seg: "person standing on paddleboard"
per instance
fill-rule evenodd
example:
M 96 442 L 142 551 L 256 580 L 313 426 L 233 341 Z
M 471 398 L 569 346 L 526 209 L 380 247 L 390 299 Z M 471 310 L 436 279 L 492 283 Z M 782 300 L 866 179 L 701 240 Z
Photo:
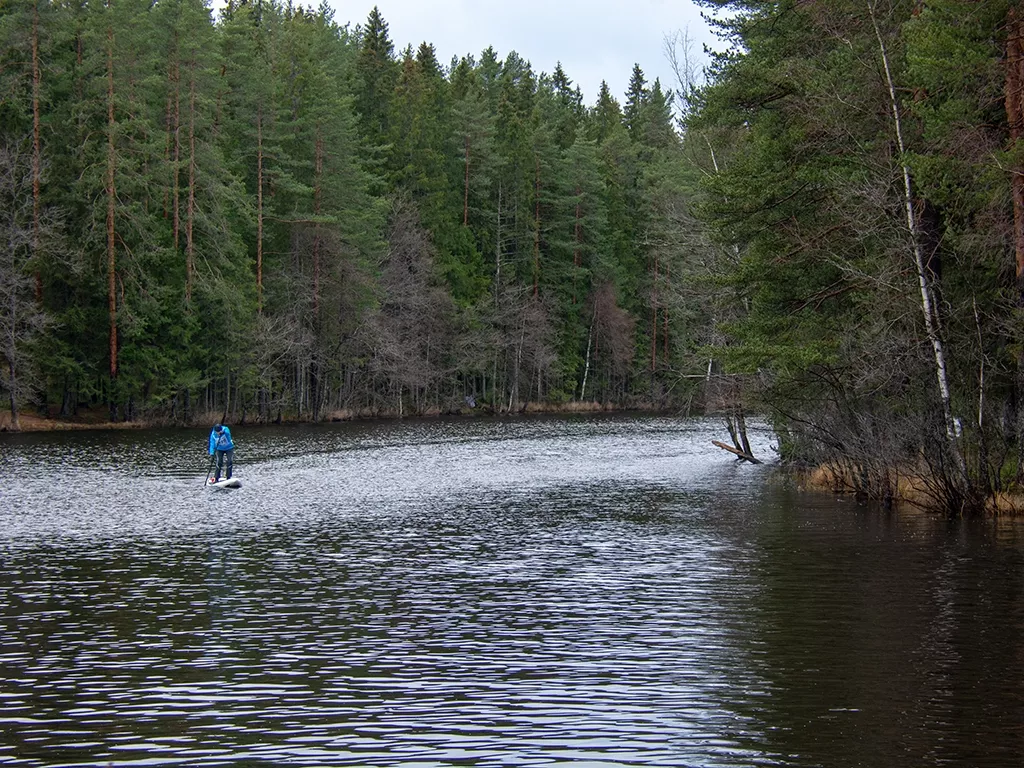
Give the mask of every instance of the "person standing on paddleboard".
M 219 423 L 214 426 L 209 438 L 209 456 L 216 456 L 216 471 L 214 481 L 219 483 L 223 465 L 226 470 L 226 479 L 231 479 L 233 467 L 233 450 L 234 446 L 229 427 Z

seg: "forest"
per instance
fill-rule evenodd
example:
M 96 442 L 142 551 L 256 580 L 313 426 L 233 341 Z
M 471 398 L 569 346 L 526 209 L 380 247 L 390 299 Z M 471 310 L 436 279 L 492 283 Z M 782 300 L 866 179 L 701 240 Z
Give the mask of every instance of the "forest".
M 591 106 L 561 66 L 540 74 L 514 51 L 442 60 L 429 41 L 397 52 L 377 7 L 360 24 L 338 23 L 326 3 L 315 9 L 271 0 L 232 0 L 215 16 L 204 0 L 0 0 L 0 386 L 15 429 L 22 411 L 67 418 L 86 408 L 102 408 L 112 421 L 189 424 L 217 415 L 242 423 L 533 409 L 636 408 L 723 415 L 742 451 L 744 414 L 761 413 L 776 430 L 785 461 L 824 469 L 830 484 L 886 504 L 911 496 L 955 515 L 1006 509 L 1024 482 L 1024 24 L 1017 0 L 698 0 L 723 44 L 702 69 L 684 37 L 665 38 L 677 82 L 649 82 L 637 64 L 621 100 L 604 85 Z
M 514 51 L 501 59 L 493 49 L 444 64 L 430 43 L 396 52 L 378 8 L 360 26 L 338 25 L 326 3 L 316 10 L 265 0 L 229 3 L 216 18 L 203 0 L 3 1 L 0 167 L 4 219 L 4 389 L 11 408 L 49 407 L 66 416 L 87 405 L 109 408 L 110 420 L 163 419 L 180 422 L 222 410 L 235 420 L 323 419 L 340 412 L 402 415 L 451 412 L 473 402 L 497 412 L 515 412 L 528 404 L 591 402 L 662 407 L 675 400 L 683 328 L 669 297 L 681 155 L 671 93 L 636 67 L 623 105 L 604 88 L 591 109 L 563 70 L 538 74 Z

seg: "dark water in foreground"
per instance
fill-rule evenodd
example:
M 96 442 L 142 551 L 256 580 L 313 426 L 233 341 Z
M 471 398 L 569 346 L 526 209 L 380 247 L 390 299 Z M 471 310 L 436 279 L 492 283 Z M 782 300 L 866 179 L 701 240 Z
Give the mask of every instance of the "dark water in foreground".
M 239 492 L 203 489 L 205 430 L 0 436 L 0 765 L 185 766 L 1019 766 L 1024 754 L 1024 522 L 951 523 L 921 515 L 889 516 L 825 496 L 798 493 L 771 479 L 771 469 L 738 465 L 709 442 L 723 437 L 717 422 L 608 417 L 511 421 L 449 421 L 236 430 Z

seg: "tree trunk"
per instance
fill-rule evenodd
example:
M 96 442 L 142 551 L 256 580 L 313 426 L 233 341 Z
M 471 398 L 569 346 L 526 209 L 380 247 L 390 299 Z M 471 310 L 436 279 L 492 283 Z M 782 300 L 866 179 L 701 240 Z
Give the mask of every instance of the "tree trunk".
M 172 187 L 171 192 L 173 244 L 176 254 L 180 245 L 180 233 L 181 229 L 180 212 L 180 166 L 181 152 L 180 129 L 181 122 L 180 109 L 180 70 L 176 61 L 172 66 L 172 152 L 171 156 L 172 166 Z
M 539 157 L 535 156 L 535 191 L 534 234 L 533 257 L 534 262 L 533 267 L 533 295 L 535 299 L 538 297 L 539 291 L 540 255 L 540 168 Z
M 947 441 L 951 456 L 961 474 L 963 480 L 967 482 L 966 468 L 959 444 L 957 426 L 953 413 L 946 358 L 942 340 L 939 332 L 938 313 L 915 212 L 911 175 L 909 167 L 904 160 L 906 153 L 899 104 L 889 62 L 888 52 L 875 16 L 875 2 L 867 3 L 879 46 L 889 94 L 890 105 L 900 157 L 904 189 L 904 201 L 906 224 L 911 240 L 920 294 L 921 307 L 927 337 L 931 343 Z
M 751 455 L 741 450 L 718 441 L 713 440 L 712 444 L 737 456 L 742 459 L 755 464 L 761 464 L 762 462 Z
M 591 353 L 594 325 L 596 317 L 596 302 L 595 308 L 588 330 L 587 344 L 586 348 L 584 372 L 582 380 L 580 395 L 580 400 L 582 403 L 586 399 L 585 395 L 591 362 Z
M 740 439 L 740 446 L 747 455 L 752 455 L 752 453 L 748 438 L 745 421 L 745 417 L 742 405 L 738 405 L 736 415 L 736 424 Z
M 195 215 L 195 192 L 197 181 L 196 145 L 195 132 L 196 92 L 197 87 L 195 75 L 197 64 L 194 52 L 190 64 L 189 99 L 189 167 L 188 190 L 186 209 L 186 230 L 185 234 L 186 248 L 186 290 L 185 297 L 187 303 L 191 301 L 193 280 L 194 262 L 194 242 L 193 235 Z
M 114 91 L 114 35 L 112 27 L 107 27 L 107 115 L 108 123 L 106 180 L 107 212 L 106 218 L 108 307 L 109 329 L 109 372 L 112 386 L 118 372 L 118 336 L 116 282 L 116 249 L 115 212 L 116 199 L 115 178 L 116 161 Z
M 314 324 L 316 328 L 319 312 L 319 305 L 321 262 L 321 237 L 319 219 L 322 207 L 322 190 L 324 163 L 324 143 L 318 124 L 315 142 L 315 176 L 313 198 L 313 213 L 316 220 L 313 245 L 313 286 L 312 307 Z
M 1008 121 L 1010 144 L 1009 149 L 1012 156 L 1024 132 L 1024 39 L 1024 21 L 1020 17 L 1016 8 L 1011 6 L 1007 14 L 1006 72 L 1005 77 L 1005 109 Z M 1015 252 L 1015 269 L 1018 306 L 1024 306 L 1024 168 L 1018 160 L 1010 170 L 1010 181 L 1014 214 L 1013 241 Z
M 669 309 L 667 305 L 663 310 L 662 314 L 663 318 L 663 360 L 668 361 L 669 357 Z M 667 286 L 669 282 L 669 266 L 665 265 L 665 280 Z
M 18 385 L 16 361 L 17 357 L 17 334 L 19 306 L 17 289 L 11 288 L 9 295 L 8 318 L 6 318 L 4 333 L 4 354 L 7 364 L 9 376 L 9 397 L 11 417 L 11 428 L 15 431 L 20 431 L 20 426 L 18 406 Z
M 321 130 L 321 126 L 317 123 L 314 150 L 314 171 L 313 212 L 315 220 L 312 250 L 312 269 L 313 273 L 312 296 L 312 310 L 313 342 L 309 367 L 309 385 L 311 417 L 314 422 L 320 422 L 322 407 L 321 383 L 322 373 L 320 327 L 320 296 L 322 245 L 321 225 L 319 221 L 322 211 L 322 190 L 324 170 L 324 142 Z
M 464 198 L 463 227 L 468 226 L 468 204 L 469 190 L 470 168 L 470 137 L 467 132 L 464 142 L 465 150 L 464 173 Z
M 651 301 L 651 365 L 652 383 L 653 381 L 653 376 L 656 370 L 657 359 L 658 301 L 658 282 L 659 263 L 656 256 L 653 263 L 653 275 Z
M 66 413 L 69 415 L 78 416 L 78 398 L 77 381 L 74 389 L 69 386 L 65 386 Z
M 39 0 L 35 0 L 33 7 L 33 15 L 31 39 L 32 57 L 32 87 L 33 133 L 32 180 L 33 204 L 32 258 L 37 257 L 39 246 L 41 199 L 41 154 L 40 131 L 40 105 L 41 73 L 39 59 Z M 35 272 L 35 296 L 37 303 L 42 303 L 42 278 L 37 266 Z M 12 425 L 16 419 L 12 411 Z
M 576 191 L 577 200 L 575 208 L 574 233 L 574 258 L 573 287 L 572 302 L 574 306 L 577 302 L 577 285 L 578 273 L 581 266 L 581 242 L 582 238 L 581 209 L 580 197 L 582 192 L 577 184 Z
M 163 193 L 163 216 L 165 220 L 171 218 L 171 210 L 170 193 L 173 183 L 174 166 L 172 160 L 172 147 L 174 135 L 173 122 L 173 62 L 168 71 L 168 90 L 165 107 L 165 138 L 164 161 L 170 174 L 168 184 Z
M 311 419 L 314 423 L 319 423 L 322 417 L 323 405 L 323 398 L 321 380 L 322 372 L 318 357 L 315 355 L 310 365 L 309 380 Z
M 11 431 L 20 431 L 21 429 L 16 393 L 16 374 L 15 365 L 12 358 L 9 362 L 10 389 L 9 398 L 11 417 Z
M 1006 23 L 1007 32 L 1005 86 L 1005 109 L 1008 121 L 1010 145 L 1008 154 L 1013 157 L 1020 153 L 1019 143 L 1024 133 L 1024 23 L 1015 7 L 1011 6 L 1007 14 Z M 1015 253 L 1015 295 L 1018 308 L 1024 308 L 1024 164 L 1018 159 L 1010 169 L 1010 185 L 1013 208 L 1013 241 Z M 1024 481 L 1024 348 L 1017 355 L 1017 372 L 1015 386 L 1017 465 L 1016 475 L 1019 482 Z
M 495 278 L 494 283 L 496 304 L 500 293 L 501 277 L 502 253 L 502 244 L 501 240 L 502 234 L 502 186 L 499 180 L 497 193 L 498 193 L 496 217 L 495 254 Z
M 262 278 L 263 256 L 263 225 L 264 221 L 263 200 L 263 118 L 262 105 L 257 110 L 256 126 L 257 130 L 257 235 L 256 279 L 257 301 L 257 312 L 262 315 L 263 301 L 263 282 Z
M 525 341 L 525 324 L 521 330 L 519 339 L 515 349 L 515 359 L 512 386 L 509 402 L 508 412 L 511 413 L 518 405 L 520 398 L 520 380 L 523 352 Z

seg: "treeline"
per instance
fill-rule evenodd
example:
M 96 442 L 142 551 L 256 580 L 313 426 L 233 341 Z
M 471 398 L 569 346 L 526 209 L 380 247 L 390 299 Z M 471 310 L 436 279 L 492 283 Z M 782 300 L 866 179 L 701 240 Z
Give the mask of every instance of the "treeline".
M 930 502 L 954 513 L 989 509 L 1005 491 L 1019 490 L 1024 456 L 1024 224 L 1024 9 L 1014 0 L 836 0 L 826 3 L 699 0 L 704 7 L 722 12 L 719 30 L 733 45 L 711 68 L 707 86 L 692 94 L 685 150 L 706 175 L 698 205 L 719 246 L 718 272 L 735 297 L 722 321 L 725 365 L 773 409 L 787 457 L 833 467 L 836 482 L 886 502 L 906 493 L 909 474 Z
M 203 0 L 107 0 L 103 2 L 4 0 L 0 8 L 0 312 L 4 370 L 0 379 L 16 426 L 19 409 L 48 407 L 52 415 L 70 416 L 84 406 L 108 408 L 111 420 L 154 419 L 185 423 L 224 411 L 231 420 L 323 419 L 339 412 L 404 414 L 455 411 L 469 402 L 506 413 L 532 402 L 666 405 L 685 396 L 678 374 L 704 341 L 686 328 L 695 318 L 673 286 L 682 272 L 679 244 L 693 229 L 683 202 L 684 156 L 670 91 L 635 67 L 622 104 L 604 87 L 591 107 L 561 67 L 541 75 L 513 51 L 503 59 L 492 49 L 443 64 L 429 43 L 397 52 L 376 7 L 360 26 L 338 25 L 325 3 L 317 11 L 269 0 L 231 1 L 215 20 Z

